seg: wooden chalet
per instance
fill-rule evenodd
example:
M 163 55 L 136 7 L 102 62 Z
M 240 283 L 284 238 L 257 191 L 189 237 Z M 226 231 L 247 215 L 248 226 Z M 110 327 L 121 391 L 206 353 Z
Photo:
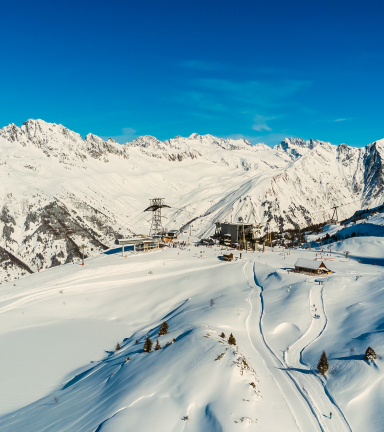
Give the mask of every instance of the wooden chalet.
M 327 274 L 331 273 L 331 272 L 325 265 L 322 261 L 311 260 L 307 259 L 299 258 L 295 264 L 295 268 L 294 271 L 296 272 L 303 273 L 307 273 L 316 275 Z
M 233 261 L 234 257 L 232 253 L 231 253 L 227 255 L 222 255 L 221 259 L 225 261 Z

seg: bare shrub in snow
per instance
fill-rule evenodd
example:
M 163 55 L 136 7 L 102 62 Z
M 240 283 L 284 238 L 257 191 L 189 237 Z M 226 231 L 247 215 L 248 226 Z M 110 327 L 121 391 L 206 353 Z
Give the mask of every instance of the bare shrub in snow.
M 161 348 L 161 346 L 158 339 L 157 339 L 155 347 L 155 350 L 160 350 Z
M 210 305 L 212 308 L 214 304 L 215 304 L 213 299 L 211 299 L 210 301 Z

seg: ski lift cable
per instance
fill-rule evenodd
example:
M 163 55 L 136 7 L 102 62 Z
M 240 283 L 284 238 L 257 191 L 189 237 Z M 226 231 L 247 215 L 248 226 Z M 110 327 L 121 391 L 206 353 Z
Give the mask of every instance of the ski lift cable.
M 343 207 L 345 206 L 356 203 L 357 202 L 361 200 L 356 200 L 356 201 L 340 205 L 335 205 L 334 207 L 327 209 L 323 209 L 315 212 L 309 213 L 311 214 L 315 214 L 327 211 L 335 210 L 333 209 Z

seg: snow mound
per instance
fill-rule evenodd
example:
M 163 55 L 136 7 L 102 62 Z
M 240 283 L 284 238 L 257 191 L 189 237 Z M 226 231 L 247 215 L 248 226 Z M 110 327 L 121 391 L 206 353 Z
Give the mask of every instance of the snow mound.
M 295 334 L 295 336 L 299 334 L 301 332 L 300 331 L 299 327 L 294 324 L 290 322 L 285 322 L 280 324 L 276 327 L 272 333 L 276 335 L 282 335 L 284 334 L 286 336 Z

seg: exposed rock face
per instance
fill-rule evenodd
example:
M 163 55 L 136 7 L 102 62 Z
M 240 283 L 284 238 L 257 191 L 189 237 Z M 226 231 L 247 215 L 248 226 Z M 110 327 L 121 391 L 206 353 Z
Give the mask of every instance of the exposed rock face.
M 377 141 L 363 148 L 354 148 L 344 145 L 336 146 L 322 141 L 287 138 L 272 149 L 262 143 L 252 145 L 245 139 L 227 139 L 193 133 L 188 137 L 177 137 L 163 142 L 152 136 L 142 136 L 132 142 L 121 145 L 111 139 L 106 140 L 89 133 L 85 138 L 61 125 L 47 123 L 41 120 L 29 120 L 20 127 L 13 124 L 0 129 L 0 283 L 39 270 L 68 263 L 81 257 L 83 248 L 86 256 L 94 255 L 113 245 L 116 238 L 128 236 L 134 233 L 148 233 L 150 215 L 143 213 L 149 198 L 163 196 L 172 207 L 166 215 L 165 224 L 169 229 L 192 225 L 195 235 L 207 235 L 213 232 L 215 219 L 269 222 L 272 229 L 284 229 L 320 222 L 331 215 L 326 210 L 337 204 L 349 204 L 339 209 L 342 217 L 348 217 L 363 207 L 374 207 L 383 203 L 383 166 L 384 140 Z

